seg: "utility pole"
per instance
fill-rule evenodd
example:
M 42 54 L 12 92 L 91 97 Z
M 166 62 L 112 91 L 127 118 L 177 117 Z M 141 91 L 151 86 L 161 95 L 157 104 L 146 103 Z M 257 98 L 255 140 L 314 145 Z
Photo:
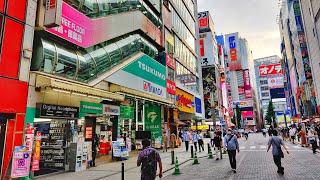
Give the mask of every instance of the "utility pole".
M 285 109 L 284 111 L 284 115 L 285 127 L 288 128 L 287 124 L 286 111 Z

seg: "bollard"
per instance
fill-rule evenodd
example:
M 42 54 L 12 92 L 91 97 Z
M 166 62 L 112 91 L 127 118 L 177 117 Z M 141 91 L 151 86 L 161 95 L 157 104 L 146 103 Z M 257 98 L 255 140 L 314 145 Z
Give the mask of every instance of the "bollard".
M 121 172 L 121 180 L 124 180 L 124 163 L 122 163 Z
M 211 144 L 207 143 L 208 152 L 209 154 L 210 149 L 210 145 Z
M 222 147 L 220 147 L 220 159 L 224 158 L 223 157 L 223 153 L 222 155 L 223 151 L 222 153 Z
M 193 158 L 194 157 L 193 152 L 193 146 L 191 144 L 191 158 Z
M 195 151 L 194 160 L 194 161 L 192 165 L 200 164 L 197 157 L 197 153 Z
M 172 150 L 171 153 L 171 161 L 172 159 L 171 164 L 171 165 L 175 164 L 174 154 L 174 150 Z
M 211 148 L 209 148 L 208 158 L 211 159 L 213 159 L 213 156 Z

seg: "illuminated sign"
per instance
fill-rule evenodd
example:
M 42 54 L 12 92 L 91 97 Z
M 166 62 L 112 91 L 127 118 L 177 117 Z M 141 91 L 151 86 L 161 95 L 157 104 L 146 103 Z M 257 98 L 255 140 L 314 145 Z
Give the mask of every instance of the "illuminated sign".
M 172 80 L 167 79 L 167 91 L 170 95 L 171 94 L 175 95 L 176 93 L 176 86 L 175 82 L 171 81 Z
M 159 96 L 162 96 L 163 94 L 162 88 L 155 86 L 151 83 L 149 82 L 144 81 L 143 83 L 143 87 L 144 91 L 148 91 L 147 92 L 155 94 Z
M 194 96 L 186 92 L 179 89 L 176 89 L 176 105 L 180 111 L 184 112 L 193 113 L 195 112 L 193 104 L 194 102 Z
M 283 74 L 283 70 L 282 69 L 281 64 L 270 64 L 268 65 L 263 65 L 259 66 L 259 72 L 260 76 L 276 75 L 280 75 Z

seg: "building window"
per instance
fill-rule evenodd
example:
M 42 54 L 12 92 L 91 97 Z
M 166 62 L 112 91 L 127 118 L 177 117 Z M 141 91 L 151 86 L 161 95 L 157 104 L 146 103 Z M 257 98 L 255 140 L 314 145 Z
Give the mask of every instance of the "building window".
M 265 97 L 269 97 L 269 93 L 268 92 L 264 92 L 260 94 L 262 95 L 260 96 Z
M 270 89 L 266 86 L 262 86 L 261 89 L 261 91 L 265 91 Z
M 264 85 L 268 84 L 268 81 L 266 80 L 260 80 L 260 85 Z

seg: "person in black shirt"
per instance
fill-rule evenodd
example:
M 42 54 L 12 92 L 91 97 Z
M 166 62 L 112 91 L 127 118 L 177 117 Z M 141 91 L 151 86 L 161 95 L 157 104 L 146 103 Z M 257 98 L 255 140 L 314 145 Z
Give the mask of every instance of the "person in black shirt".
M 213 139 L 215 148 L 216 160 L 219 160 L 220 156 L 219 152 L 220 153 L 221 152 L 222 142 L 222 136 L 221 138 L 222 132 L 219 130 L 218 129 L 215 133 L 214 137 Z

